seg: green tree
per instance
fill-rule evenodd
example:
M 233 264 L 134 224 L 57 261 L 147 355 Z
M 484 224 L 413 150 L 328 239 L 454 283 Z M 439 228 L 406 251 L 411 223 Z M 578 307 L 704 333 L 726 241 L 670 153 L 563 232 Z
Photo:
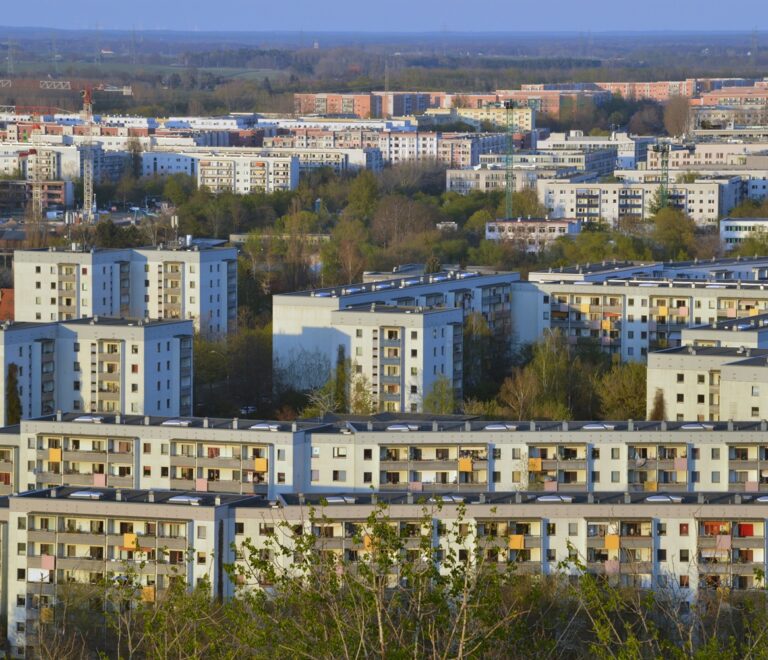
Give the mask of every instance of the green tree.
M 431 274 L 440 272 L 442 269 L 442 265 L 438 256 L 433 253 L 427 260 L 425 267 L 425 274 Z
M 658 212 L 653 219 L 652 239 L 658 247 L 661 258 L 668 259 L 690 258 L 696 254 L 695 222 L 686 214 L 678 209 L 671 207 L 666 207 Z
M 424 396 L 423 401 L 423 412 L 433 414 L 450 414 L 454 412 L 456 407 L 455 393 L 452 381 L 446 375 L 440 375 L 434 380 L 430 389 Z
M 629 362 L 622 364 L 616 364 L 607 372 L 603 374 L 598 383 L 598 393 L 600 400 L 603 419 L 614 420 L 622 420 L 629 419 L 640 420 L 645 418 L 646 410 L 645 400 L 646 392 L 646 365 L 636 362 Z
M 666 407 L 663 389 L 657 388 L 655 392 L 652 407 L 648 418 L 652 421 L 662 421 L 666 419 Z
M 18 366 L 14 363 L 9 363 L 5 384 L 6 397 L 5 406 L 5 415 L 6 425 L 14 425 L 20 422 L 22 414 L 22 408 L 18 388 Z
M 349 186 L 348 201 L 346 212 L 352 217 L 360 220 L 364 222 L 369 221 L 374 212 L 379 196 L 379 190 L 378 183 L 374 174 L 369 170 L 365 169 L 358 174 Z

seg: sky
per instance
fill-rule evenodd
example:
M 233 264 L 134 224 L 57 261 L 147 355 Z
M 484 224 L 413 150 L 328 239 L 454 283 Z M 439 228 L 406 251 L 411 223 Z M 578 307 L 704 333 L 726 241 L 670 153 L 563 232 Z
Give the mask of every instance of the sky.
M 290 31 L 318 32 L 322 31 L 409 32 L 525 31 L 536 32 L 569 31 L 737 31 L 768 30 L 766 0 L 743 0 L 730 7 L 717 0 L 645 0 L 630 3 L 619 0 L 550 0 L 543 2 L 512 0 L 483 0 L 477 3 L 455 0 L 218 0 L 70 0 L 35 0 L 34 5 L 6 0 L 0 18 L 2 26 L 56 27 L 66 29 L 138 29 Z

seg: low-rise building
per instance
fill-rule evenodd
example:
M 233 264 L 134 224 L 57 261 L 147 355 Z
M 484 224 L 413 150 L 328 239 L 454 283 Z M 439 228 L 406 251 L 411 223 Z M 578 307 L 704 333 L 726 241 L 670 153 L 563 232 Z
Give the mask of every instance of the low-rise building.
M 736 218 L 726 217 L 721 220 L 719 225 L 720 233 L 720 241 L 723 248 L 726 252 L 738 247 L 749 237 L 763 238 L 768 230 L 768 218 L 754 218 L 740 217 Z
M 545 249 L 559 238 L 567 236 L 571 237 L 581 232 L 581 223 L 577 220 L 551 220 L 547 218 L 530 218 L 524 218 L 497 220 L 486 223 L 485 236 L 486 240 L 494 240 L 511 242 L 525 251 L 531 253 L 538 253 Z

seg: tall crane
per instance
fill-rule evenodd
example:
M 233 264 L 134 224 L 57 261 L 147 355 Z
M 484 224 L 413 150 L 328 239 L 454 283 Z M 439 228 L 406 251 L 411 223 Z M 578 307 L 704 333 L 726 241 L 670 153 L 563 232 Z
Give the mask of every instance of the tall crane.
M 514 176 L 513 162 L 514 144 L 514 126 L 513 122 L 514 110 L 514 103 L 510 100 L 504 101 L 506 124 L 506 142 L 505 165 L 505 203 L 506 219 L 511 221 L 513 214 L 513 198 Z
M 83 170 L 83 207 L 82 212 L 83 222 L 89 224 L 93 222 L 95 205 L 94 182 L 94 158 L 92 140 L 93 118 L 93 87 L 87 86 L 81 92 L 83 98 L 82 117 L 85 123 L 85 139 L 82 146 Z
M 669 164 L 670 144 L 666 142 L 652 146 L 653 151 L 659 154 L 661 170 L 659 193 L 659 206 L 663 209 L 669 205 Z

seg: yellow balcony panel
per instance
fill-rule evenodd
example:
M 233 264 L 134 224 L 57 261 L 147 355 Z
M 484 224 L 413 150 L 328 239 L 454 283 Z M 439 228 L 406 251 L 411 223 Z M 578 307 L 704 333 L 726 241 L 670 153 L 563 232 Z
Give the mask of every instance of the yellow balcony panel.
M 472 459 L 470 458 L 459 458 L 459 464 L 458 468 L 459 472 L 472 472 L 473 468 Z
M 151 603 L 155 602 L 155 586 L 144 586 L 142 590 L 141 598 L 143 602 Z
M 655 492 L 658 490 L 658 486 L 657 482 L 653 481 L 647 481 L 644 485 L 644 490 L 647 492 Z
M 508 542 L 508 546 L 510 550 L 523 550 L 525 547 L 525 539 L 524 535 L 511 535 Z
M 137 547 L 137 535 L 134 533 L 123 533 L 123 547 L 126 549 L 135 550 Z
M 542 458 L 528 458 L 528 468 L 529 472 L 542 472 Z
M 48 452 L 48 462 L 61 462 L 62 458 L 62 448 L 50 448 Z
M 619 535 L 611 534 L 605 536 L 605 550 L 619 550 L 620 546 L 620 539 Z
M 254 458 L 254 471 L 263 473 L 268 471 L 268 458 Z

